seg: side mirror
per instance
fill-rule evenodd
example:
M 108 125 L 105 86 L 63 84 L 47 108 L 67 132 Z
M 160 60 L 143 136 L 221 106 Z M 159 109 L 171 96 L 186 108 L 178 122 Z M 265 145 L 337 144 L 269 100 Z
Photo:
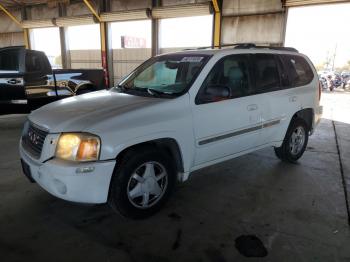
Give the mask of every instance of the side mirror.
M 205 90 L 205 97 L 212 101 L 216 101 L 230 98 L 231 94 L 231 90 L 227 86 L 217 85 L 209 85 Z

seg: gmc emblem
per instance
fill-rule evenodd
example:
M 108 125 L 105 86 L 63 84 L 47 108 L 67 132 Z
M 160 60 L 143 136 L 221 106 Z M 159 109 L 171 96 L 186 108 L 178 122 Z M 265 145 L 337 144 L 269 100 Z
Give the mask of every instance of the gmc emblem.
M 39 135 L 35 134 L 32 130 L 29 130 L 28 135 L 29 140 L 34 144 L 37 145 L 39 144 L 39 137 L 40 139 Z

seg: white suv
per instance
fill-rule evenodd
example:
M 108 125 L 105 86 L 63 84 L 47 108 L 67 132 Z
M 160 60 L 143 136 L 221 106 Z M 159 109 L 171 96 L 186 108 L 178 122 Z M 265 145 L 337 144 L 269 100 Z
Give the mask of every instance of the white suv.
M 137 218 L 149 216 L 160 208 L 172 192 L 177 180 L 186 181 L 191 172 L 265 147 L 274 147 L 277 157 L 284 161 L 295 162 L 300 158 L 305 150 L 308 140 L 321 116 L 322 109 L 319 105 L 320 87 L 317 74 L 309 59 L 292 48 L 270 48 L 251 45 L 238 45 L 234 48 L 215 50 L 193 50 L 160 55 L 149 59 L 130 74 L 116 88 L 69 98 L 49 104 L 31 113 L 25 125 L 20 143 L 20 152 L 24 172 L 32 182 L 36 181 L 40 186 L 57 197 L 71 201 L 89 203 L 108 203 L 123 215 Z

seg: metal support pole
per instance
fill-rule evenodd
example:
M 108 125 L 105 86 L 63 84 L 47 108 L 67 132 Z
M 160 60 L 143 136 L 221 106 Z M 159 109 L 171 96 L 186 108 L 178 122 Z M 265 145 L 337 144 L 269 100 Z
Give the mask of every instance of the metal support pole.
M 61 52 L 62 69 L 67 69 L 71 67 L 70 54 L 68 48 L 68 46 L 66 36 L 66 31 L 64 27 L 59 27 L 60 42 Z M 60 3 L 58 7 L 59 7 L 59 17 L 63 17 L 66 16 L 66 5 L 62 3 Z
M 107 52 L 108 48 L 107 43 L 107 25 L 105 22 L 101 22 L 100 25 L 101 46 L 101 50 L 102 66 L 104 73 L 104 78 L 106 87 L 109 87 L 110 85 L 109 75 L 108 68 Z
M 60 43 L 61 51 L 61 55 L 62 67 L 63 69 L 67 69 L 71 67 L 70 56 L 69 51 L 67 47 L 66 36 L 66 31 L 64 27 L 59 27 Z
M 25 28 L 23 30 L 24 38 L 25 48 L 27 49 L 31 49 L 31 47 L 29 35 L 29 29 Z
M 159 20 L 157 19 L 152 19 L 152 26 L 151 30 L 152 38 L 151 37 L 152 44 L 152 48 L 151 52 L 152 56 L 159 54 Z
M 214 10 L 214 23 L 213 42 L 213 47 L 217 47 L 220 48 L 221 46 L 221 20 L 222 18 L 220 8 L 218 1 L 219 0 L 212 0 L 212 2 Z
M 282 6 L 283 10 L 283 22 L 282 27 L 283 25 L 282 32 L 282 37 L 281 42 L 282 46 L 285 46 L 286 34 L 287 25 L 288 17 L 288 10 L 290 9 L 286 8 L 288 7 Z
M 90 3 L 89 0 L 83 0 L 85 4 L 91 12 L 96 18 L 100 23 L 100 30 L 101 48 L 101 52 L 102 66 L 104 73 L 104 78 L 106 87 L 109 87 L 110 85 L 108 70 L 107 52 L 108 48 L 107 43 L 107 24 L 101 20 L 101 18 L 98 12 L 93 7 Z M 106 3 L 102 3 L 102 5 L 103 9 L 107 7 Z M 101 1 L 100 3 L 99 1 L 100 5 L 101 5 Z M 103 10 L 103 11 L 106 11 L 107 10 Z
M 152 18 L 151 32 L 152 36 L 151 38 L 152 44 L 152 48 L 151 52 L 152 56 L 159 54 L 159 19 L 156 19 Z M 152 7 L 157 7 L 161 6 L 161 1 L 159 0 L 152 0 Z
M 30 34 L 29 29 L 23 29 L 23 36 L 26 49 L 31 49 L 30 38 Z M 21 8 L 21 19 L 23 20 L 27 20 L 28 18 L 27 9 L 25 6 Z

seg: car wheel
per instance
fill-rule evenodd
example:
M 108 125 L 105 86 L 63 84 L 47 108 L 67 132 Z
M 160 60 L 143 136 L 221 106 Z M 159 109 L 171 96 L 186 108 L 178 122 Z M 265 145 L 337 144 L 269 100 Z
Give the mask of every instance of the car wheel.
M 299 118 L 295 118 L 292 122 L 289 127 L 281 147 L 276 147 L 274 148 L 276 156 L 280 159 L 288 162 L 295 163 L 303 154 L 306 148 L 308 141 L 308 135 L 309 129 L 305 121 Z
M 160 209 L 168 199 L 172 192 L 176 182 L 176 169 L 170 160 L 170 158 L 166 153 L 158 151 L 152 148 L 139 148 L 139 150 L 131 150 L 127 152 L 119 163 L 117 162 L 117 167 L 114 172 L 111 183 L 108 202 L 113 209 L 124 216 L 137 219 L 144 218 L 152 215 Z

